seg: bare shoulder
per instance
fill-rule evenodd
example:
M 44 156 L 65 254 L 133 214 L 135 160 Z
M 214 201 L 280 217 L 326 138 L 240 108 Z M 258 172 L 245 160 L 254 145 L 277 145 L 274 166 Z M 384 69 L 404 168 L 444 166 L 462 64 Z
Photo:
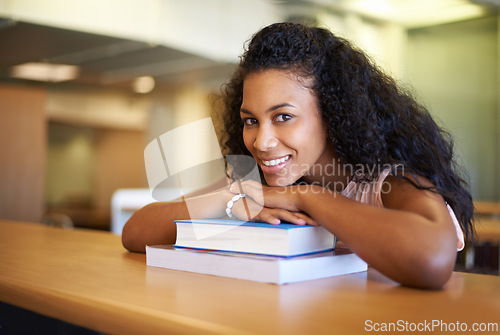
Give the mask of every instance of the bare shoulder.
M 426 178 L 419 176 L 414 176 L 406 173 L 405 178 L 392 176 L 388 176 L 385 181 L 386 185 L 381 195 L 384 207 L 394 209 L 409 211 L 423 216 L 431 220 L 449 219 L 449 214 L 444 200 L 441 195 L 433 190 L 434 185 Z M 426 189 L 418 188 L 416 184 L 422 185 Z

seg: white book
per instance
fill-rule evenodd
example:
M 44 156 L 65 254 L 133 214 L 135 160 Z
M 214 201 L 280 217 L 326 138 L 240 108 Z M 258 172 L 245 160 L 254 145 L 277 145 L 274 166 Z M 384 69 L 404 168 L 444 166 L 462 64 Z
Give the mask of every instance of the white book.
M 270 283 L 283 284 L 316 279 L 365 271 L 367 270 L 367 264 L 349 249 L 339 248 L 329 251 L 293 257 L 282 257 L 230 252 L 200 250 L 184 248 L 178 248 L 171 245 L 162 245 L 158 246 L 146 246 L 147 265 L 157 267 L 213 275 Z
M 216 250 L 280 256 L 293 256 L 332 250 L 335 246 L 335 236 L 322 226 L 298 225 L 286 223 L 275 225 L 259 222 L 250 222 L 222 219 L 200 219 L 198 220 L 176 220 L 177 236 L 175 246 L 200 249 Z

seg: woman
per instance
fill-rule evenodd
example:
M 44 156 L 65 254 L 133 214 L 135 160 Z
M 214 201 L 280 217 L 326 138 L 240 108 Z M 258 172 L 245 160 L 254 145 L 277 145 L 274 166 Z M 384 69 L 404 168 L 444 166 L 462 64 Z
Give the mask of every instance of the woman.
M 371 266 L 400 283 L 417 287 L 438 288 L 446 283 L 454 267 L 456 255 L 472 232 L 473 203 L 464 182 L 454 170 L 452 144 L 445 132 L 437 126 L 428 112 L 369 61 L 367 57 L 344 40 L 324 29 L 289 23 L 280 23 L 264 28 L 253 37 L 233 77 L 225 89 L 225 133 L 223 144 L 227 154 L 235 155 L 244 154 L 253 156 L 264 178 L 264 187 L 251 180 L 228 188 L 223 184 L 191 199 L 202 217 L 221 217 L 225 214 L 247 220 L 245 206 L 264 207 L 253 219 L 275 224 L 283 220 L 298 224 L 320 224 L 333 233 Z M 169 243 L 175 240 L 174 219 L 190 218 L 184 202 L 152 204 L 135 213 L 123 229 L 123 242 L 126 249 L 143 251 L 145 244 Z M 232 208 L 226 205 L 242 189 L 246 198 L 237 197 Z

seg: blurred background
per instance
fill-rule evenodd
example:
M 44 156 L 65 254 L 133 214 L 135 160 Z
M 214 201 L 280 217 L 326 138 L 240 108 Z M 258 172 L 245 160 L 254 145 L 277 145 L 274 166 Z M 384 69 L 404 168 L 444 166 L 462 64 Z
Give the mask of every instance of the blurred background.
M 111 225 L 113 196 L 121 189 L 140 189 L 149 191 L 144 166 L 144 149 L 149 142 L 165 132 L 182 125 L 211 115 L 221 84 L 228 80 L 243 49 L 243 44 L 260 28 L 273 22 L 288 21 L 313 22 L 349 39 L 369 54 L 379 65 L 405 85 L 409 86 L 443 126 L 454 135 L 458 158 L 467 171 L 472 193 L 476 200 L 500 201 L 499 74 L 499 16 L 500 0 L 133 0 L 0 0 L 0 219 L 42 221 L 52 224 L 109 230 Z

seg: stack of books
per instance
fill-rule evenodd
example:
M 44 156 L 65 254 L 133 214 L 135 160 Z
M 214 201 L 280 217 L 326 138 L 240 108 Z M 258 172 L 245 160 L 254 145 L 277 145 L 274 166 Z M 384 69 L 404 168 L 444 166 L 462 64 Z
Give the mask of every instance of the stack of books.
M 247 222 L 235 220 L 180 220 L 176 221 L 177 229 L 176 245 L 146 246 L 147 265 L 158 267 L 207 274 L 279 284 L 290 283 L 358 272 L 366 271 L 368 265 L 349 249 L 335 247 L 335 237 L 323 227 L 306 225 L 302 226 L 284 223 L 277 225 L 255 222 Z

